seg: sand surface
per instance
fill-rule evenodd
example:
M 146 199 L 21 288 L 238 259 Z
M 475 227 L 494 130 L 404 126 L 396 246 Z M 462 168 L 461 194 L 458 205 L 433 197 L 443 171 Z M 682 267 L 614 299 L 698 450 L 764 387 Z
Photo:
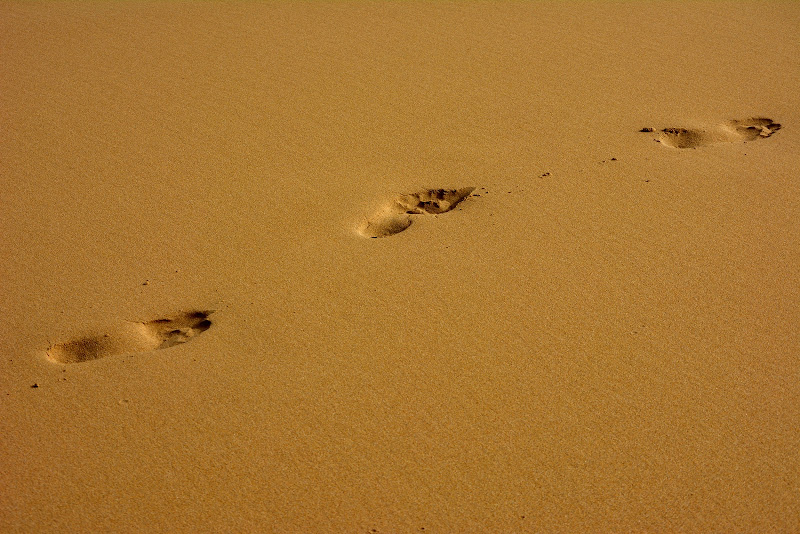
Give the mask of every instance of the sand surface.
M 0 532 L 380 532 L 800 532 L 800 2 L 272 3 L 4 3 L 0 15 Z

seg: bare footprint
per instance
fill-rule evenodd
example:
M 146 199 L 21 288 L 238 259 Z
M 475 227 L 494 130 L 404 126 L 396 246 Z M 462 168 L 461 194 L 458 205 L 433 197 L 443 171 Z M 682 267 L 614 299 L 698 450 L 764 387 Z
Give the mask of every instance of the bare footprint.
M 52 346 L 46 353 L 52 361 L 59 363 L 79 363 L 124 353 L 143 352 L 166 348 L 186 342 L 209 329 L 212 324 L 208 317 L 213 311 L 191 311 L 177 314 L 166 318 L 145 322 L 127 323 L 112 333 L 83 337 Z
M 775 123 L 769 118 L 751 118 L 742 120 L 729 120 L 717 125 L 706 128 L 687 129 L 683 128 L 664 128 L 658 132 L 658 136 L 655 140 L 673 148 L 695 148 L 719 143 L 732 142 L 744 142 L 769 137 L 781 128 L 780 124 Z M 654 128 L 643 128 L 641 132 L 654 132 Z
M 429 189 L 416 193 L 398 196 L 364 222 L 359 229 L 361 235 L 371 238 L 387 237 L 401 232 L 409 227 L 413 223 L 412 215 L 429 214 L 436 215 L 447 212 L 453 209 L 474 191 L 474 186 L 458 189 Z

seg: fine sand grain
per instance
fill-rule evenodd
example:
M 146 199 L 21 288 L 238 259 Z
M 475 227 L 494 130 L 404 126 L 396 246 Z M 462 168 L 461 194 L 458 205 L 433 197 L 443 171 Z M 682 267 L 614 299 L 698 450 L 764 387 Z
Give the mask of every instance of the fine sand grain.
M 499 533 L 504 532 L 800 532 L 800 98 L 800 3 L 794 2 L 193 2 L 4 2 L 0 7 L 0 310 L 0 532 L 65 532 Z

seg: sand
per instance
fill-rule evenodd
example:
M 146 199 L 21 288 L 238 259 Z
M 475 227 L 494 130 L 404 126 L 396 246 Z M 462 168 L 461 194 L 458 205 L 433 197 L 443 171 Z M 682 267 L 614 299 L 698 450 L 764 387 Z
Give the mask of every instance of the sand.
M 800 531 L 800 96 L 800 2 L 278 3 L 5 3 L 0 8 L 0 260 L 0 532 L 796 532 Z

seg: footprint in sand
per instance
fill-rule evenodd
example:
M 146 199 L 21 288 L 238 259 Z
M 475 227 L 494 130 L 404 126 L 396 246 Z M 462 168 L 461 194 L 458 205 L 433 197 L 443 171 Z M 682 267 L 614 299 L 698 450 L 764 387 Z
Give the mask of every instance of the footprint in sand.
M 191 311 L 181 313 L 165 318 L 145 322 L 127 323 L 112 333 L 96 335 L 79 338 L 52 346 L 47 352 L 48 357 L 55 362 L 64 364 L 85 362 L 124 353 L 143 352 L 167 348 L 186 342 L 209 329 L 212 324 L 208 317 L 213 311 Z
M 387 237 L 401 232 L 409 227 L 413 222 L 412 215 L 429 214 L 436 215 L 447 212 L 453 209 L 474 191 L 474 186 L 460 189 L 429 189 L 416 193 L 398 196 L 364 222 L 358 230 L 361 235 L 371 238 Z
M 656 140 L 667 146 L 675 148 L 695 148 L 719 143 L 732 142 L 744 142 L 769 137 L 782 127 L 768 118 L 751 118 L 742 120 L 730 120 L 711 127 L 691 129 L 681 128 L 665 128 L 659 131 Z M 654 128 L 643 128 L 640 132 L 655 132 Z

